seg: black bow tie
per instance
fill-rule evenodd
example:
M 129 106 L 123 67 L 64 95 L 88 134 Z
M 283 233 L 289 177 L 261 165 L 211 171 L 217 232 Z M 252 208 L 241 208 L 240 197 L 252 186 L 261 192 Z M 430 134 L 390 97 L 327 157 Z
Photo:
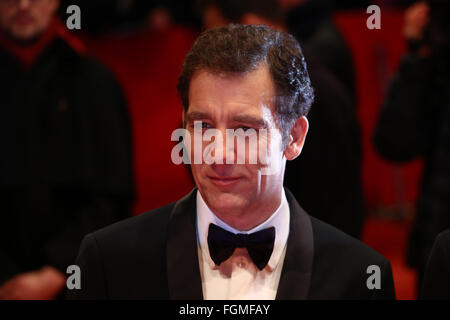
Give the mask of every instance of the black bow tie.
M 252 260 L 258 268 L 260 270 L 264 269 L 270 258 L 273 250 L 275 237 L 275 228 L 271 227 L 251 234 L 235 234 L 227 231 L 213 224 L 210 224 L 208 234 L 208 243 L 210 255 L 215 264 L 218 266 L 224 261 L 228 259 L 233 253 L 236 248 L 246 248 Z

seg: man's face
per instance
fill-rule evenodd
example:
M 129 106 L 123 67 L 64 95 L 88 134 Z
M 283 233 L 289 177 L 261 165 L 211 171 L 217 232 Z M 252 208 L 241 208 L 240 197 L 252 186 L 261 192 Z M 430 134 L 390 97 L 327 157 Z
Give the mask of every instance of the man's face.
M 19 42 L 25 42 L 32 41 L 45 31 L 58 7 L 59 3 L 59 0 L 0 0 L 0 27 L 5 33 L 13 39 Z
M 223 157 L 223 164 L 197 164 L 193 161 L 191 166 L 194 179 L 201 194 L 210 209 L 220 217 L 242 216 L 250 212 L 260 212 L 262 217 L 266 211 L 274 212 L 280 202 L 281 192 L 285 163 L 282 147 L 281 133 L 275 121 L 274 108 L 275 87 L 267 66 L 263 65 L 256 70 L 246 74 L 233 76 L 224 76 L 214 75 L 206 71 L 198 71 L 191 80 L 189 94 L 189 107 L 184 116 L 186 127 L 190 134 L 192 143 L 194 135 L 194 121 L 202 121 L 203 133 L 208 129 L 215 129 L 221 132 L 223 137 L 222 151 Z M 264 137 L 258 134 L 258 140 L 265 139 L 268 151 L 266 155 L 268 162 L 273 165 L 268 175 L 263 172 L 267 167 L 267 162 L 261 163 L 259 157 L 257 162 L 249 163 L 249 139 L 246 139 L 245 164 L 226 164 L 226 153 L 230 151 L 225 142 L 227 129 L 241 129 L 245 130 L 254 129 L 257 133 L 261 129 L 266 129 L 268 134 Z M 235 155 L 235 160 L 238 159 L 236 142 L 231 148 Z M 203 152 L 208 144 L 213 142 L 203 142 L 201 147 Z M 193 150 L 191 146 L 191 159 L 193 159 Z

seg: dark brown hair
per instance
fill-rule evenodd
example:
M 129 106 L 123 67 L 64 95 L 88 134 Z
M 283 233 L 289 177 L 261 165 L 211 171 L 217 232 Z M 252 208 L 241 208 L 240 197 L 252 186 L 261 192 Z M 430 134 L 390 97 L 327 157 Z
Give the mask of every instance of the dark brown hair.
M 314 99 L 314 95 L 304 57 L 300 46 L 293 36 L 286 33 L 277 31 L 265 26 L 247 25 L 229 25 L 229 26 L 208 30 L 202 33 L 186 56 L 178 82 L 177 89 L 184 108 L 187 112 L 189 104 L 188 98 L 190 82 L 195 72 L 205 70 L 214 74 L 242 74 L 256 70 L 263 62 L 268 66 L 274 82 L 277 95 L 275 110 L 276 121 L 282 133 L 284 146 L 288 138 L 292 126 L 299 117 L 307 115 Z

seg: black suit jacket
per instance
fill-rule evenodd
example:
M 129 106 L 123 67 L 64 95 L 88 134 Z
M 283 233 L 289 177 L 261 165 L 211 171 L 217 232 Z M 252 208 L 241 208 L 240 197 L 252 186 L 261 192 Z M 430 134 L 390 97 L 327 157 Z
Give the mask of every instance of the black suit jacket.
M 56 38 L 42 52 L 30 68 L 25 70 L 18 59 L 0 44 L 0 199 L 1 207 L 0 230 L 0 285 L 18 274 L 39 269 L 47 264 L 65 273 L 68 264 L 73 263 L 84 235 L 131 216 L 131 207 L 134 191 L 131 129 L 127 107 L 122 91 L 112 73 L 97 61 L 76 51 L 61 38 Z
M 437 236 L 426 267 L 421 295 L 421 299 L 443 299 L 450 300 L 450 228 Z
M 76 299 L 203 299 L 202 288 L 198 259 L 196 232 L 196 188 L 191 193 L 177 202 L 115 224 L 88 235 L 83 240 L 77 262 L 81 269 L 81 289 L 69 291 L 69 298 Z M 324 223 L 308 215 L 299 205 L 290 192 L 286 190 L 286 194 L 290 208 L 290 230 L 284 263 L 276 299 L 390 299 L 395 297 L 391 268 L 389 262 L 379 254 L 359 241 Z M 365 271 L 369 265 L 378 265 L 381 270 L 381 290 L 368 290 L 366 282 L 369 275 Z

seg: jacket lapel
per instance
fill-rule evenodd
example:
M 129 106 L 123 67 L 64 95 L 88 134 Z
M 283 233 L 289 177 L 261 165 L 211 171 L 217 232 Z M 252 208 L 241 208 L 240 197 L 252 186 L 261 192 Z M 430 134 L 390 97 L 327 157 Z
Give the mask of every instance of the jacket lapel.
M 196 196 L 197 188 L 176 203 L 172 211 L 168 231 L 168 238 L 166 250 L 169 293 L 170 299 L 179 300 L 202 300 L 203 296 L 197 249 L 196 226 Z M 309 291 L 314 251 L 313 232 L 310 218 L 297 202 L 291 193 L 285 189 L 290 209 L 290 231 L 288 239 L 286 253 L 277 293 L 276 300 L 297 300 L 306 299 Z
M 276 299 L 279 300 L 298 300 L 307 299 L 310 285 L 314 250 L 313 232 L 310 218 L 297 202 L 293 195 L 285 187 L 286 195 L 290 209 L 290 229 L 284 262 L 279 284 Z
M 199 300 L 203 299 L 202 285 L 198 260 L 196 229 L 196 196 L 197 188 L 176 203 L 172 211 L 168 228 L 168 236 L 166 252 L 169 294 L 170 299 L 179 300 Z

